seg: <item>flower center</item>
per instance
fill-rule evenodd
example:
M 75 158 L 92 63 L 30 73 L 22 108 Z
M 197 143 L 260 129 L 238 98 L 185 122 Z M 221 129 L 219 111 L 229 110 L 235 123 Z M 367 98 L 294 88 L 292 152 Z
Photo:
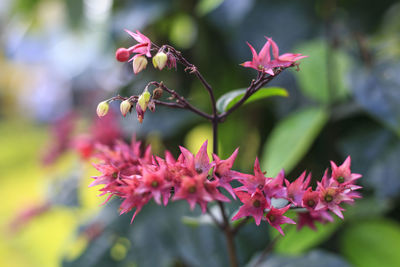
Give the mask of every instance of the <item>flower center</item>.
M 256 187 L 261 190 L 264 188 L 264 185 L 260 184 Z
M 114 172 L 112 175 L 113 178 L 117 178 L 118 176 L 117 172 Z
M 341 176 L 337 178 L 337 180 L 339 183 L 343 183 L 345 180 L 346 179 L 342 176 Z
M 333 198 L 331 195 L 327 194 L 326 196 L 325 194 L 324 200 L 329 203 L 330 202 L 334 199 Z
M 263 70 L 264 68 L 264 66 L 260 64 L 258 67 L 259 70 Z
M 188 188 L 188 192 L 192 194 L 196 192 L 196 187 L 195 186 L 191 186 Z
M 260 207 L 261 206 L 261 202 L 258 200 L 254 200 L 253 202 L 253 206 L 256 208 Z
M 311 199 L 307 201 L 307 205 L 310 207 L 313 207 L 315 205 L 315 201 Z
M 276 219 L 277 218 L 273 215 L 269 215 L 268 217 L 271 222 L 274 222 Z
M 151 186 L 154 188 L 158 187 L 159 183 L 156 181 L 152 181 Z

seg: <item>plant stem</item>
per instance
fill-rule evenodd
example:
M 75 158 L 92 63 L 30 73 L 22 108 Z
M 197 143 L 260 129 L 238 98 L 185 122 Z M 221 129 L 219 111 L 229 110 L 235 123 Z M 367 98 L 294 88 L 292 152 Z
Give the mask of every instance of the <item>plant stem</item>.
M 226 238 L 227 246 L 228 253 L 231 267 L 238 267 L 238 263 L 235 246 L 234 239 L 234 234 L 233 229 L 232 229 L 225 211 L 224 204 L 218 200 L 218 204 L 221 211 L 224 223 L 223 225 L 224 229 L 224 233 Z

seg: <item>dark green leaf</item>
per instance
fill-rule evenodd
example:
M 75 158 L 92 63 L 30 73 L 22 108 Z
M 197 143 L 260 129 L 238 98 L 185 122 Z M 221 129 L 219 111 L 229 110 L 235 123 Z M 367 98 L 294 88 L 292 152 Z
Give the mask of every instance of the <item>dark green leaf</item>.
M 308 108 L 298 111 L 297 111 L 278 123 L 271 133 L 263 149 L 262 168 L 268 172 L 270 176 L 275 176 L 282 168 L 289 172 L 301 159 L 306 153 L 316 138 L 328 119 L 328 114 L 323 108 Z
M 220 97 L 217 102 L 217 108 L 219 112 L 223 112 L 229 109 L 230 108 L 240 100 L 245 93 L 247 89 L 237 89 L 239 90 L 234 90 L 227 93 Z M 255 101 L 273 96 L 282 96 L 287 97 L 288 93 L 285 89 L 277 87 L 270 87 L 266 88 L 262 88 L 260 89 L 250 97 L 246 100 L 244 104 L 247 104 Z

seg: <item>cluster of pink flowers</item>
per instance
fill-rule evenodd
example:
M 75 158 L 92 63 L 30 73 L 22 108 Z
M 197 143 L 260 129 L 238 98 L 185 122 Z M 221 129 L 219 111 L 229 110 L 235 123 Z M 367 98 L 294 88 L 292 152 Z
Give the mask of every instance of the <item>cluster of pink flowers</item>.
M 234 199 L 238 197 L 243 204 L 232 220 L 244 217 L 253 217 L 258 226 L 263 219 L 283 234 L 281 225 L 286 223 L 295 224 L 293 220 L 283 215 L 291 208 L 303 208 L 299 215 L 299 226 L 307 225 L 314 228 L 314 221 L 324 222 L 333 220 L 330 211 L 342 218 L 342 210 L 341 203 L 351 203 L 360 196 L 355 190 L 361 188 L 353 183 L 362 175 L 351 173 L 350 168 L 350 157 L 338 168 L 332 161 L 332 173 L 329 178 L 327 171 L 315 191 L 309 185 L 311 176 L 304 173 L 291 184 L 284 176 L 283 170 L 275 178 L 267 177 L 261 170 L 257 159 L 254 168 L 254 175 L 246 174 L 231 170 L 238 153 L 237 148 L 228 159 L 222 160 L 214 154 L 211 163 L 207 153 L 207 140 L 195 156 L 185 148 L 180 146 L 181 153 L 176 160 L 168 150 L 163 158 L 153 155 L 149 145 L 142 154 L 141 143 L 133 140 L 130 146 L 120 141 L 113 147 L 99 145 L 97 157 L 100 163 L 94 164 L 95 168 L 101 172 L 100 176 L 95 176 L 91 186 L 103 184 L 102 195 L 108 194 L 106 202 L 113 196 L 117 196 L 123 199 L 119 209 L 121 214 L 128 212 L 135 209 L 132 221 L 143 206 L 153 199 L 156 203 L 167 205 L 169 201 L 186 200 L 192 210 L 198 203 L 203 213 L 207 211 L 207 203 L 214 201 L 229 202 L 229 198 L 220 192 L 223 187 Z M 286 199 L 288 204 L 284 207 L 274 207 L 272 203 L 274 199 Z M 243 185 L 233 189 L 231 183 L 234 179 Z
M 345 210 L 340 205 L 343 203 L 353 203 L 355 198 L 361 198 L 360 194 L 354 190 L 362 188 L 355 184 L 356 179 L 362 178 L 360 174 L 351 173 L 350 167 L 351 161 L 349 156 L 342 165 L 338 167 L 334 162 L 331 162 L 332 171 L 329 177 L 327 169 L 321 181 L 317 182 L 317 186 L 314 191 L 310 185 L 311 175 L 304 172 L 295 180 L 291 183 L 286 179 L 283 170 L 274 178 L 265 176 L 261 169 L 257 159 L 254 168 L 254 175 L 247 175 L 239 179 L 242 186 L 235 189 L 235 193 L 244 204 L 233 218 L 234 220 L 242 217 L 253 216 L 258 226 L 262 220 L 266 220 L 270 225 L 274 227 L 283 235 L 283 231 L 280 225 L 285 223 L 292 224 L 296 224 L 293 220 L 283 215 L 291 208 L 301 208 L 298 213 L 298 221 L 297 225 L 299 229 L 306 225 L 315 230 L 315 221 L 323 222 L 334 221 L 329 211 L 344 219 L 341 211 Z M 285 207 L 277 208 L 272 205 L 272 199 L 284 199 L 288 201 Z
M 277 45 L 271 38 L 265 37 L 267 41 L 261 50 L 258 55 L 252 46 L 248 43 L 247 43 L 251 50 L 253 56 L 252 61 L 247 61 L 241 64 L 241 65 L 245 67 L 249 67 L 255 69 L 260 72 L 266 73 L 274 76 L 274 68 L 284 67 L 285 68 L 293 65 L 300 59 L 308 57 L 301 54 L 286 53 L 279 56 L 279 49 Z M 272 53 L 275 59 L 271 60 L 270 50 L 272 46 Z

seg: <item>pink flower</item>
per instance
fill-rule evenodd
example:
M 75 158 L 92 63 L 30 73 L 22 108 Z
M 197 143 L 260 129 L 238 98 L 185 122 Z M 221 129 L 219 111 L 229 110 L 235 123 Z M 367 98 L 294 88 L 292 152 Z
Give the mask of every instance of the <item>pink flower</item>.
M 147 57 L 151 57 L 151 52 L 150 54 L 152 44 L 150 39 L 146 36 L 141 33 L 137 30 L 136 33 L 134 33 L 126 29 L 124 30 L 136 40 L 139 43 L 135 45 L 128 48 L 118 48 L 116 51 L 115 56 L 117 60 L 121 62 L 125 62 L 128 61 L 131 55 L 136 53 L 137 55 L 135 56 L 146 55 Z
M 254 193 L 257 189 L 264 190 L 265 184 L 266 186 L 267 178 L 263 175 L 265 174 L 261 171 L 260 164 L 258 158 L 256 158 L 254 166 L 254 175 L 245 175 L 242 177 L 238 178 L 238 181 L 244 185 L 236 189 L 242 191 L 246 191 L 249 193 Z
M 269 207 L 269 204 L 260 189 L 258 189 L 252 194 L 247 193 L 249 192 L 240 191 L 236 191 L 236 194 L 244 205 L 241 206 L 238 212 L 232 219 L 232 220 L 236 220 L 240 218 L 248 216 L 252 216 L 255 220 L 256 224 L 259 225 L 262 219 L 264 212 L 265 209 Z
M 267 198 L 271 199 L 272 198 L 287 198 L 287 188 L 283 186 L 284 179 L 285 181 L 284 170 L 282 169 L 275 178 L 268 178 L 266 184 L 264 188 L 264 192 Z
M 251 50 L 253 56 L 252 61 L 247 61 L 241 64 L 241 65 L 245 67 L 249 67 L 261 72 L 269 74 L 273 76 L 274 74 L 274 68 L 283 67 L 289 67 L 296 63 L 300 59 L 307 57 L 300 54 L 286 53 L 280 56 L 279 55 L 279 49 L 276 43 L 270 38 L 266 37 L 267 41 L 258 55 L 255 49 L 247 42 Z M 275 59 L 271 61 L 270 49 L 272 45 L 272 52 Z
M 285 180 L 285 182 L 287 189 L 287 195 L 289 200 L 294 204 L 298 206 L 301 206 L 304 193 L 310 181 L 311 177 L 309 174 L 304 182 L 305 175 L 306 177 L 306 172 L 303 172 L 295 181 L 291 183 L 287 180 Z
M 168 201 L 171 193 L 172 184 L 164 179 L 166 171 L 164 166 L 159 168 L 156 171 L 151 169 L 149 166 L 143 166 L 142 171 L 141 183 L 138 187 L 136 191 L 138 193 L 150 193 L 153 197 L 157 204 L 161 204 L 161 198 L 162 196 L 164 206 L 168 205 Z
M 322 210 L 320 211 L 315 211 L 299 212 L 298 215 L 297 229 L 299 230 L 305 226 L 307 226 L 314 230 L 317 230 L 315 224 L 315 222 L 325 223 L 329 221 L 330 222 L 334 221 L 333 220 L 332 216 L 330 215 L 328 211 Z
M 336 180 L 339 184 L 347 184 L 354 183 L 354 181 L 362 177 L 362 175 L 355 173 L 351 173 L 350 167 L 351 165 L 351 159 L 349 155 L 344 162 L 343 163 L 343 164 L 338 167 L 332 160 L 331 162 L 332 174 L 332 178 Z
M 255 69 L 264 73 L 267 73 L 271 75 L 275 75 L 273 69 L 271 65 L 270 48 L 271 44 L 268 40 L 261 50 L 259 54 L 257 54 L 257 53 L 253 47 L 247 42 L 248 46 L 249 46 L 253 56 L 252 61 L 247 61 L 241 64 L 241 65 L 245 67 L 249 67 Z
M 277 209 L 273 207 L 271 209 L 266 215 L 264 218 L 271 226 L 275 228 L 283 235 L 284 235 L 284 233 L 280 225 L 287 223 L 290 224 L 296 224 L 293 220 L 283 215 L 290 207 L 290 205 L 280 209 Z
M 318 186 L 317 191 L 319 191 L 319 201 L 316 207 L 315 208 L 316 211 L 326 209 L 328 209 L 334 213 L 339 217 L 343 219 L 343 215 L 341 211 L 345 210 L 343 208 L 339 206 L 343 201 L 352 202 L 350 201 L 354 201 L 344 193 L 342 191 L 339 187 L 331 186 L 326 188 L 320 183 L 318 183 Z
M 275 42 L 270 38 L 266 37 L 268 41 L 266 42 L 270 42 L 272 47 L 272 52 L 275 59 L 273 60 L 271 64 L 275 67 L 288 67 L 300 59 L 308 57 L 309 56 L 304 56 L 301 54 L 286 53 L 279 56 L 279 48 Z
M 196 155 L 194 156 L 190 151 L 183 147 L 180 147 L 183 157 L 184 166 L 194 174 L 208 173 L 212 166 L 210 163 L 210 161 L 207 153 L 207 149 L 208 141 L 206 140 L 201 147 Z
M 184 199 L 189 203 L 191 210 L 193 210 L 197 202 L 200 206 L 204 214 L 207 208 L 207 203 L 213 200 L 211 196 L 206 190 L 204 184 L 207 179 L 207 174 L 203 173 L 192 177 L 187 176 L 183 177 L 181 183 L 178 188 L 173 198 L 174 201 Z
M 129 53 L 134 53 L 146 55 L 147 57 L 151 57 L 151 52 L 150 54 L 152 44 L 150 39 L 146 36 L 141 33 L 137 30 L 136 33 L 134 33 L 126 29 L 124 30 L 135 39 L 138 43 L 138 44 L 127 49 L 131 52 Z
M 230 183 L 231 181 L 235 179 L 245 178 L 248 177 L 239 172 L 238 172 L 231 170 L 232 167 L 237 156 L 238 152 L 238 147 L 227 160 L 221 160 L 217 155 L 213 154 L 213 157 L 215 165 L 213 172 L 213 174 L 214 178 L 218 181 L 219 185 L 229 192 L 234 199 L 236 199 L 236 196 Z

